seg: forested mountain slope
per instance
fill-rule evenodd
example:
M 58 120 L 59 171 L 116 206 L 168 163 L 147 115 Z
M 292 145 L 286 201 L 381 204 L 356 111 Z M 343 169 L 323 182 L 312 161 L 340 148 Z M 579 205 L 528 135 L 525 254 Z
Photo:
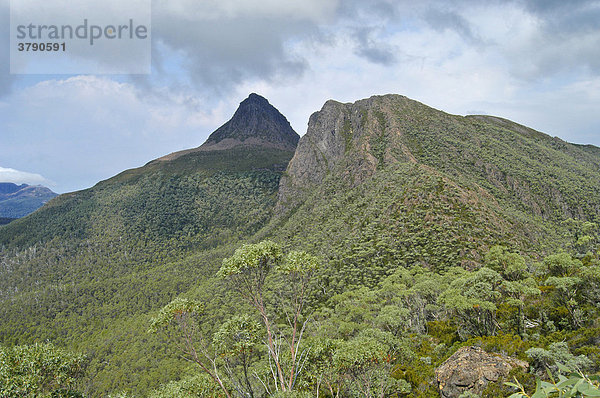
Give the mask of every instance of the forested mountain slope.
M 453 310 L 437 302 L 440 292 L 456 280 L 469 280 L 466 270 L 480 270 L 489 249 L 498 243 L 525 256 L 529 266 L 547 254 L 577 246 L 582 223 L 600 221 L 600 151 L 597 147 L 573 145 L 496 116 L 453 116 L 398 95 L 375 96 L 349 105 L 330 100 L 310 118 L 307 132 L 299 141 L 286 119 L 263 98 L 253 94 L 242 103 L 232 119 L 215 132 L 201 147 L 171 154 L 97 184 L 94 188 L 59 196 L 32 215 L 0 228 L 0 344 L 21 344 L 47 340 L 87 354 L 90 359 L 86 393 L 104 394 L 124 389 L 142 396 L 162 382 L 181 378 L 186 365 L 155 336 L 146 335 L 149 317 L 178 294 L 203 299 L 208 314 L 202 327 L 211 333 L 233 314 L 247 310 L 215 276 L 221 262 L 243 243 L 271 239 L 281 244 L 285 250 L 303 249 L 323 259 L 307 304 L 325 325 L 343 324 L 343 338 L 353 338 L 358 331 L 374 325 L 377 311 L 389 300 L 390 286 L 401 292 L 400 285 L 429 292 L 406 293 L 407 302 L 424 303 L 420 320 L 402 333 L 426 333 L 432 320 L 452 337 L 436 359 L 441 361 L 452 343 L 472 330 L 459 322 L 446 319 Z M 579 246 L 576 253 L 585 253 L 587 246 Z M 515 316 L 506 316 L 507 326 Z
M 481 260 L 480 256 L 493 244 L 503 244 L 532 254 L 563 247 L 572 237 L 564 221 L 571 218 L 597 222 L 600 216 L 600 155 L 596 147 L 570 144 L 507 120 L 489 116 L 457 116 L 444 113 L 399 95 L 373 96 L 349 105 L 329 100 L 321 110 L 311 115 L 307 133 L 302 138 L 281 182 L 273 235 L 285 237 L 290 246 L 302 246 L 330 257 L 337 268 L 333 272 L 335 280 L 348 271 L 348 281 L 371 284 L 398 266 L 420 265 L 439 271 L 458 264 L 473 269 Z

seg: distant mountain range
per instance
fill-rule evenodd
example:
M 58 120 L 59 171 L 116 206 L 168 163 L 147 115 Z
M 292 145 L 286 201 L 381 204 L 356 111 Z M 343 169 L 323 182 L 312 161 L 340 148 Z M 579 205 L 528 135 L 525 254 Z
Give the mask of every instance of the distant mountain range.
M 57 195 L 48 188 L 40 185 L 33 186 L 25 184 L 18 185 L 13 183 L 4 182 L 0 182 L 0 220 L 0 226 L 10 220 L 23 217 L 35 211 Z

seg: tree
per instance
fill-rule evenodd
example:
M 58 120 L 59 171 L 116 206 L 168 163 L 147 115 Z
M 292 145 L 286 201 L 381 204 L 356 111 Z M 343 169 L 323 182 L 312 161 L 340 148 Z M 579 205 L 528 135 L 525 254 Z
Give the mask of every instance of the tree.
M 309 348 L 307 367 L 307 371 L 309 382 L 314 387 L 315 393 L 315 397 L 319 398 L 321 395 L 321 390 L 327 391 L 332 398 L 339 398 L 341 393 L 343 380 L 342 376 L 333 365 L 333 358 L 340 346 L 344 343 L 342 339 L 336 339 L 327 337 L 323 335 L 325 333 L 319 333 L 314 336 L 310 336 L 306 342 Z
M 283 281 L 282 287 L 279 291 L 279 300 L 276 302 L 281 303 L 280 307 L 285 315 L 286 320 L 290 329 L 290 333 L 287 338 L 290 355 L 290 367 L 288 379 L 288 390 L 292 390 L 296 380 L 301 370 L 302 360 L 301 353 L 299 352 L 301 340 L 309 318 L 302 319 L 305 306 L 305 302 L 310 284 L 315 272 L 320 267 L 320 260 L 317 258 L 303 251 L 291 251 L 282 263 L 278 265 L 276 270 Z
M 305 357 L 300 350 L 302 337 L 308 318 L 304 318 L 303 311 L 308 290 L 315 271 L 319 266 L 320 262 L 317 258 L 304 252 L 292 251 L 285 258 L 280 246 L 272 241 L 264 241 L 257 244 L 247 244 L 236 250 L 233 256 L 225 259 L 217 275 L 225 280 L 245 300 L 257 310 L 265 328 L 267 349 L 274 366 L 273 376 L 276 390 L 287 391 L 293 390 Z M 268 310 L 265 298 L 265 284 L 267 277 L 273 270 L 281 279 L 274 307 L 287 323 L 287 331 L 277 325 Z M 284 340 L 288 347 L 287 364 L 280 346 Z
M 466 337 L 465 335 L 473 334 L 479 336 L 486 336 L 495 334 L 499 326 L 496 316 L 497 304 L 501 297 L 499 289 L 503 281 L 500 274 L 489 268 L 483 267 L 477 271 L 463 275 L 452 282 L 449 288 L 439 296 L 439 302 L 454 313 L 460 322 L 459 335 Z
M 240 395 L 245 397 L 254 398 L 256 395 L 250 371 L 250 367 L 256 358 L 258 354 L 257 346 L 260 341 L 261 327 L 258 323 L 247 314 L 235 316 L 225 322 L 213 336 L 213 343 L 216 349 L 223 360 L 225 369 L 231 382 Z
M 524 303 L 526 298 L 541 294 L 536 282 L 528 271 L 525 260 L 520 254 L 509 252 L 505 247 L 499 246 L 493 246 L 485 256 L 485 266 L 497 272 L 502 276 L 503 280 L 500 286 L 504 303 L 509 306 L 517 309 L 515 320 L 517 334 L 524 337 L 525 331 L 525 324 Z
M 546 285 L 552 288 L 551 292 L 551 296 L 557 307 L 561 307 L 567 310 L 569 316 L 568 320 L 572 327 L 577 328 L 581 327 L 583 322 L 583 314 L 578 305 L 577 298 L 582 284 L 582 280 L 579 274 L 584 265 L 580 261 L 572 258 L 570 254 L 564 252 L 553 255 L 550 255 L 543 259 L 543 263 L 546 268 L 549 275 L 545 282 Z
M 597 251 L 599 240 L 599 229 L 597 223 L 569 218 L 561 223 L 566 228 L 566 232 L 565 236 L 569 241 L 568 245 L 572 251 L 576 256 L 582 256 L 589 252 Z
M 31 396 L 38 397 L 84 397 L 75 389 L 79 380 L 85 373 L 85 356 L 73 354 L 56 347 L 52 343 L 25 345 L 8 348 L 0 346 L 0 397 L 6 398 Z
M 526 298 L 540 294 L 536 281 L 529 274 L 525 260 L 520 254 L 509 252 L 505 247 L 495 246 L 485 255 L 484 266 L 475 272 L 464 274 L 453 281 L 448 289 L 440 295 L 439 302 L 456 314 L 461 322 L 462 328 L 458 330 L 463 334 L 472 334 L 480 336 L 495 335 L 497 331 L 507 325 L 501 325 L 498 318 L 499 308 L 511 308 L 509 319 L 509 327 L 514 324 L 517 334 L 523 335 L 525 331 L 524 303 Z
M 194 398 L 203 397 L 220 398 L 224 397 L 223 393 L 219 386 L 205 373 L 200 373 L 192 376 L 186 377 L 181 380 L 168 382 L 162 385 L 156 390 L 149 394 L 147 398 Z M 136 398 L 128 395 L 110 396 L 108 398 Z
M 217 383 L 226 397 L 231 398 L 231 394 L 225 385 L 221 377 L 217 367 L 216 357 L 209 347 L 209 341 L 199 333 L 197 319 L 204 313 L 204 308 L 202 304 L 196 301 L 181 298 L 177 298 L 162 308 L 157 316 L 151 319 L 151 325 L 150 332 L 164 331 L 171 340 L 174 340 L 179 349 L 184 355 L 186 359 L 191 361 L 198 365 L 213 381 Z
M 411 349 L 399 339 L 390 333 L 375 329 L 366 329 L 354 338 L 341 344 L 334 354 L 333 363 L 338 374 L 342 375 L 345 387 L 345 396 L 372 398 L 382 398 L 394 393 L 410 393 L 410 384 L 402 379 L 396 380 L 390 376 L 392 366 L 399 358 L 405 362 L 412 353 Z
M 437 302 L 440 292 L 446 289 L 449 283 L 448 279 L 453 279 L 453 272 L 447 272 L 445 276 L 434 273 L 422 267 L 415 266 L 410 269 L 399 268 L 381 283 L 378 293 L 385 305 L 380 310 L 375 323 L 396 335 L 408 331 L 416 333 L 425 333 L 428 321 L 436 320 L 440 313 L 440 307 Z

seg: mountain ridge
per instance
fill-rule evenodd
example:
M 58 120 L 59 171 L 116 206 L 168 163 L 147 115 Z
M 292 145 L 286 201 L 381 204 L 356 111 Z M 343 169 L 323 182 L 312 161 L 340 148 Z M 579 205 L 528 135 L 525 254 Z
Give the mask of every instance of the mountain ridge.
M 89 224 L 89 216 L 83 217 L 78 225 L 78 216 L 67 221 L 69 228 L 61 227 L 45 218 L 54 212 L 63 215 L 75 214 L 71 208 L 84 209 L 85 214 L 95 211 L 83 204 L 91 204 L 95 196 L 105 190 L 120 189 L 140 183 L 145 184 L 149 175 L 156 175 L 159 180 L 172 176 L 179 178 L 196 174 L 200 178 L 210 178 L 223 173 L 270 173 L 273 178 L 283 172 L 293 154 L 294 144 L 299 138 L 283 115 L 264 98 L 252 92 L 240 105 L 230 120 L 212 133 L 204 144 L 199 147 L 173 153 L 150 161 L 143 166 L 126 170 L 98 183 L 94 187 L 61 195 L 50 201 L 40 215 L 29 222 L 35 224 L 36 228 L 28 228 L 22 223 L 13 223 L 7 228 L 14 233 L 0 234 L 0 242 L 5 243 L 45 241 L 47 237 L 66 236 L 90 237 L 91 231 L 97 229 Z M 237 133 L 248 118 L 252 119 L 251 128 L 248 132 Z M 227 139 L 230 145 L 218 145 Z M 48 223 L 59 227 L 49 229 Z M 130 215 L 131 221 L 136 218 Z
M 301 186 L 320 182 L 343 157 L 346 162 L 350 158 L 354 164 L 346 170 L 351 176 L 359 181 L 371 175 L 377 168 L 396 161 L 418 163 L 439 169 L 439 159 L 436 165 L 427 159 L 418 140 L 431 137 L 444 131 L 440 124 L 432 121 L 433 117 L 447 118 L 452 129 L 446 132 L 445 136 L 455 141 L 446 143 L 448 150 L 459 145 L 454 136 L 467 140 L 487 151 L 481 140 L 493 140 L 488 132 L 490 125 L 500 127 L 500 131 L 516 133 L 523 138 L 521 142 L 528 145 L 550 144 L 555 153 L 563 151 L 574 160 L 579 160 L 583 156 L 586 162 L 600 166 L 599 159 L 586 154 L 600 153 L 600 148 L 572 144 L 503 118 L 479 115 L 462 116 L 447 114 L 400 95 L 388 94 L 344 104 L 336 101 L 327 101 L 321 110 L 311 115 L 307 132 L 301 139 L 296 152 L 281 183 L 278 205 L 280 210 L 284 207 L 289 195 L 295 195 L 292 188 L 294 184 Z M 423 126 L 420 132 L 412 130 L 405 121 L 412 123 L 413 118 Z M 476 168 L 493 167 L 479 159 L 473 159 Z M 517 159 L 523 162 L 529 156 L 538 155 L 534 150 Z M 494 179 L 494 170 L 485 170 L 486 179 Z M 429 151 L 448 160 L 441 149 L 433 150 Z M 366 123 L 371 130 L 370 134 L 364 133 Z M 482 172 L 471 167 L 469 173 Z M 506 141 L 501 143 L 506 148 L 510 145 Z M 476 157 L 472 149 L 468 155 Z M 573 172 L 578 165 L 572 164 Z M 556 161 L 554 167 L 560 167 Z
M 445 113 L 400 95 L 383 95 L 345 104 L 328 100 L 321 110 L 311 115 L 307 132 L 300 140 L 297 150 L 280 182 L 273 234 L 291 237 L 290 246 L 303 245 L 318 253 L 337 253 L 330 257 L 335 269 L 329 277 L 338 286 L 357 281 L 372 286 L 390 271 L 386 267 L 419 265 L 438 271 L 459 265 L 469 269 L 477 268 L 483 258 L 479 256 L 495 244 L 503 244 L 534 256 L 563 246 L 568 235 L 564 222 L 571 218 L 597 222 L 600 218 L 600 174 L 597 167 L 600 157 L 593 148 L 582 148 L 509 121 L 488 117 L 466 117 Z M 365 255 L 357 257 L 356 252 L 377 254 L 372 250 L 380 244 L 389 255 L 383 264 Z M 348 258 L 361 264 L 361 272 L 348 279 L 337 277 L 348 272 Z M 305 223 L 308 227 L 298 228 L 298 223 Z

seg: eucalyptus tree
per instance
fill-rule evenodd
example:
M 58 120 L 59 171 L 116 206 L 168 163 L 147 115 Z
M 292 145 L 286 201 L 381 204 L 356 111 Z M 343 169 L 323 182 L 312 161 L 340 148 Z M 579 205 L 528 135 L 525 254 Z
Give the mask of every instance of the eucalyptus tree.
M 256 244 L 247 244 L 236 250 L 233 256 L 225 259 L 217 275 L 222 278 L 248 303 L 257 311 L 264 326 L 268 353 L 273 365 L 272 374 L 276 391 L 293 391 L 298 377 L 301 373 L 307 357 L 305 351 L 301 350 L 302 339 L 309 318 L 305 313 L 307 295 L 312 286 L 313 277 L 320 264 L 319 259 L 305 252 L 293 251 L 284 256 L 281 246 L 271 241 L 263 241 Z M 267 293 L 266 284 L 269 275 L 274 277 L 274 288 L 272 294 L 276 295 L 270 308 L 265 297 Z M 282 352 L 282 345 L 287 346 Z
M 10 347 L 0 346 L 0 397 L 6 398 L 19 397 L 84 397 L 81 393 L 77 391 L 78 384 L 85 372 L 87 362 L 84 356 L 68 352 L 57 347 L 50 343 L 41 344 L 25 345 Z
M 194 363 L 216 383 L 227 398 L 231 398 L 232 394 L 227 387 L 217 364 L 217 354 L 210 344 L 210 337 L 202 335 L 198 324 L 204 314 L 204 305 L 198 301 L 180 298 L 177 298 L 162 308 L 156 316 L 151 319 L 151 323 L 150 332 L 155 333 L 161 331 L 172 341 L 173 341 L 186 359 Z
M 514 321 L 517 334 L 524 337 L 525 329 L 525 322 L 524 305 L 526 298 L 539 295 L 540 291 L 535 280 L 529 271 L 525 260 L 520 254 L 508 251 L 505 247 L 499 246 L 493 246 L 485 256 L 485 266 L 497 272 L 502 276 L 503 280 L 499 288 L 502 294 L 502 300 L 504 304 L 517 309 Z

